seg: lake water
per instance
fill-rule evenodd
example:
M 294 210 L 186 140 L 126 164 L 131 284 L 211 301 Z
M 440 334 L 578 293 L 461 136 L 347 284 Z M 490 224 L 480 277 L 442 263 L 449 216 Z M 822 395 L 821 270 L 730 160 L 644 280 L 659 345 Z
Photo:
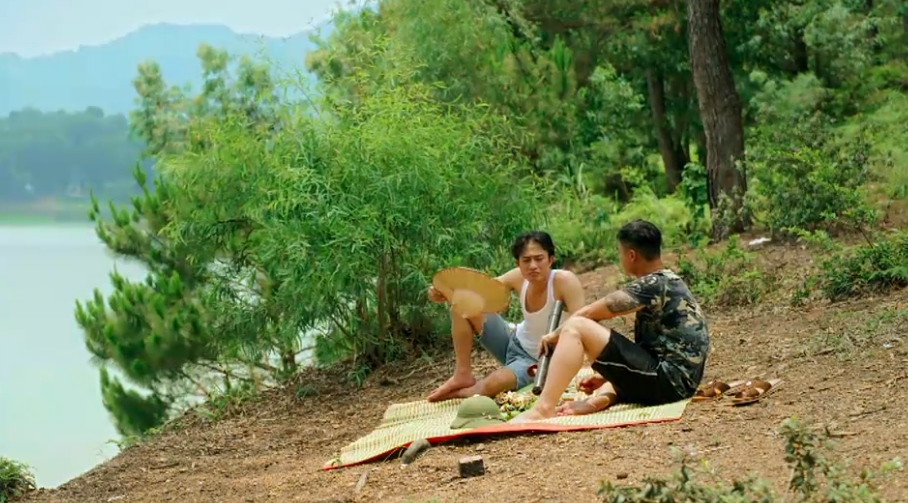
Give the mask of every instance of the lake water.
M 26 463 L 34 469 L 39 486 L 53 487 L 81 474 L 117 453 L 117 446 L 108 442 L 119 437 L 101 401 L 98 370 L 90 363 L 90 355 L 84 346 L 83 335 L 74 318 L 75 301 L 91 298 L 94 287 L 107 294 L 111 290 L 108 275 L 115 268 L 129 279 L 145 277 L 139 264 L 116 262 L 96 236 L 92 226 L 0 226 L 0 455 Z

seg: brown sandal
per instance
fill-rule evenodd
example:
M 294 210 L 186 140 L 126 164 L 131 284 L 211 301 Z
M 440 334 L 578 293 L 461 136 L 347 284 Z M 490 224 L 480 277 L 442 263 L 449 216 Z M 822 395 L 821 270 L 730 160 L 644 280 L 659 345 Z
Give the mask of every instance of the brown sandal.
M 708 382 L 704 386 L 699 387 L 691 399 L 692 402 L 709 401 L 714 401 L 734 390 L 744 384 L 744 381 L 735 381 L 728 383 L 718 380 L 713 380 Z
M 754 403 L 761 400 L 778 389 L 782 382 L 782 379 L 774 379 L 766 380 L 754 379 L 746 382 L 743 389 L 734 395 L 731 404 L 736 406 Z

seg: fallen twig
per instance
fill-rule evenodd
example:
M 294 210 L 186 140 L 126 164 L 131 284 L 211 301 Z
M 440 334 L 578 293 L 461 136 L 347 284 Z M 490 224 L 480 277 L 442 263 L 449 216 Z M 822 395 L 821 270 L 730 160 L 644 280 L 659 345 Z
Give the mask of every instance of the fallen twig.
M 355 494 L 359 494 L 363 489 L 367 481 L 368 476 L 371 470 L 372 469 L 366 469 L 362 474 L 358 482 L 355 487 L 354 492 Z
M 831 438 L 841 438 L 851 436 L 855 436 L 859 434 L 859 432 L 843 431 L 833 431 L 827 430 L 826 435 Z

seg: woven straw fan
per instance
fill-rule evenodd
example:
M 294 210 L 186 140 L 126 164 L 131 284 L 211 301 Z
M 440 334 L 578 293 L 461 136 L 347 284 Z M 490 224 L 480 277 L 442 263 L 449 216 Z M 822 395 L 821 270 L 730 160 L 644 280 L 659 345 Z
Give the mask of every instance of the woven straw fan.
M 452 310 L 465 317 L 471 317 L 486 313 L 498 313 L 504 311 L 508 306 L 510 300 L 508 291 L 504 284 L 489 276 L 477 270 L 464 267 L 453 267 L 439 271 L 433 279 L 433 286 L 447 298 L 451 304 Z

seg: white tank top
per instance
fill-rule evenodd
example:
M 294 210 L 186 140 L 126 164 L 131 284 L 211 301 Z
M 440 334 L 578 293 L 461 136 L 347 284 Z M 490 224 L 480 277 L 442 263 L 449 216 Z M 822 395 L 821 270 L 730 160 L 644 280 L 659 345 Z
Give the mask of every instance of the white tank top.
M 549 319 L 553 312 L 555 304 L 554 293 L 554 279 L 558 270 L 553 268 L 548 279 L 546 298 L 546 304 L 536 312 L 529 313 L 526 308 L 526 294 L 529 282 L 524 280 L 520 295 L 520 304 L 524 319 L 516 328 L 516 336 L 518 341 L 527 353 L 535 358 L 538 356 L 540 341 L 542 337 L 548 333 Z M 563 314 L 559 326 L 567 317 Z

